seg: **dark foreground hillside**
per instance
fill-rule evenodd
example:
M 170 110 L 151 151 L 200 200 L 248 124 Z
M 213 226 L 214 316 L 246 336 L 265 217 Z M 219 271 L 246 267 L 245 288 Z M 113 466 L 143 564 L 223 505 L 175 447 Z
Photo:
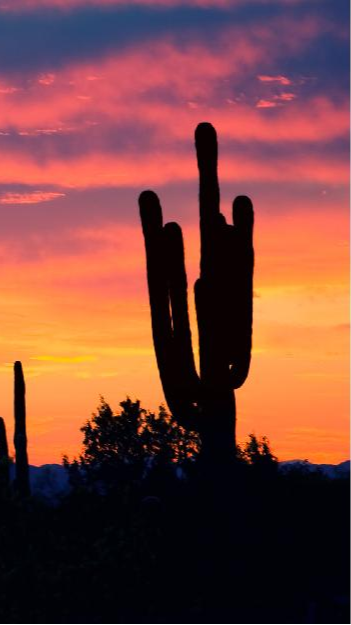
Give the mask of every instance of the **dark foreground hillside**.
M 348 607 L 349 513 L 349 479 L 331 480 L 321 475 L 297 471 L 284 475 L 243 465 L 232 469 L 221 479 L 201 476 L 193 467 L 187 480 L 178 480 L 170 470 L 156 471 L 143 481 L 121 480 L 118 486 L 102 496 L 79 486 L 54 509 L 33 499 L 20 503 L 8 498 L 1 503 L 0 526 L 0 621 L 11 623 L 349 623 Z

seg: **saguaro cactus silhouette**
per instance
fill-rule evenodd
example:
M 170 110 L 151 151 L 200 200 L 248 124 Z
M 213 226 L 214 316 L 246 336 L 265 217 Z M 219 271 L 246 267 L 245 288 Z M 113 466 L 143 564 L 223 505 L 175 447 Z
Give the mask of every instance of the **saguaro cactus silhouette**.
M 0 493 L 8 488 L 9 484 L 9 462 L 8 445 L 7 440 L 5 423 L 2 417 L 0 417 Z
M 16 456 L 15 489 L 20 496 L 26 496 L 30 494 L 29 477 L 29 471 L 27 449 L 26 422 L 25 387 L 24 377 L 21 362 L 16 361 L 14 365 L 14 408 L 15 424 L 14 441 Z
M 199 191 L 201 247 L 200 276 L 195 285 L 195 299 L 199 334 L 200 376 L 196 372 L 192 347 L 187 298 L 187 283 L 182 232 L 178 224 L 170 222 L 163 226 L 162 209 L 157 195 L 151 191 L 144 191 L 139 198 L 140 210 L 146 249 L 148 282 L 154 344 L 161 381 L 169 408 L 182 425 L 199 431 L 202 441 L 203 453 L 223 457 L 233 453 L 235 444 L 235 402 L 233 390 L 240 387 L 247 377 L 251 359 L 253 271 L 254 256 L 252 243 L 253 223 L 253 210 L 250 198 L 241 195 L 233 201 L 233 225 L 228 225 L 220 210 L 220 196 L 217 172 L 218 149 L 215 129 L 208 123 L 200 123 L 196 130 L 195 140 L 200 181 Z

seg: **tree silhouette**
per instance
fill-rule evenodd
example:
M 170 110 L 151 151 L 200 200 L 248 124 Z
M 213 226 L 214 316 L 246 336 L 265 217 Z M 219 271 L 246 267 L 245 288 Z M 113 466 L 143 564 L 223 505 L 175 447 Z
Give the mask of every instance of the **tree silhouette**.
M 272 452 L 268 438 L 264 436 L 259 439 L 255 434 L 251 433 L 249 436 L 249 440 L 241 447 L 237 445 L 237 455 L 240 460 L 260 471 L 272 470 L 273 471 L 277 470 L 278 466 L 278 459 Z
M 69 461 L 66 455 L 63 459 L 63 464 L 69 472 L 71 484 L 81 485 L 83 476 L 89 484 L 99 482 L 107 487 L 135 479 L 141 479 L 151 466 L 166 467 L 184 464 L 197 453 L 199 442 L 195 433 L 185 431 L 161 405 L 157 414 L 142 408 L 139 400 L 133 401 L 128 397 L 120 403 L 121 409 L 116 415 L 102 396 L 97 410 L 81 429 L 83 433 L 83 450 L 78 460 Z

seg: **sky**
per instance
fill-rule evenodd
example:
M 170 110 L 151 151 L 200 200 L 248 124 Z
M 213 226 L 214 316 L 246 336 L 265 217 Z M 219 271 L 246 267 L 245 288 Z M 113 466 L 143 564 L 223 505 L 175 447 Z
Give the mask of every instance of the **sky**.
M 13 361 L 22 360 L 27 386 L 29 457 L 31 465 L 61 461 L 62 454 L 77 455 L 83 437 L 79 429 L 98 406 L 100 394 L 116 410 L 126 395 L 140 399 L 144 407 L 154 410 L 164 401 L 153 350 L 143 240 L 136 201 L 142 189 L 153 188 L 161 199 L 165 221 L 178 221 L 184 232 L 194 348 L 197 355 L 197 339 L 192 286 L 199 273 L 198 178 L 194 148 L 194 129 L 200 121 L 212 122 L 218 133 L 222 212 L 229 217 L 232 199 L 240 193 L 251 196 L 255 210 L 255 278 L 253 355 L 250 373 L 245 385 L 236 392 L 239 442 L 251 432 L 267 436 L 280 460 L 297 458 L 336 463 L 349 458 L 349 332 L 348 285 L 349 201 L 348 0 L 315 0 L 0 0 L 0 332 L 2 348 L 0 363 L 0 414 L 4 417 L 10 441 L 13 436 Z

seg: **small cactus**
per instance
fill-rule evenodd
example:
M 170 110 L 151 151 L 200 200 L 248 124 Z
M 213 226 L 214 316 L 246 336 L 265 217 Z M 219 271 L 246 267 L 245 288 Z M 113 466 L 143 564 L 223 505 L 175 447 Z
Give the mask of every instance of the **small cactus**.
M 199 431 L 202 441 L 203 453 L 219 456 L 233 455 L 235 448 L 235 402 L 233 390 L 240 387 L 247 377 L 251 359 L 252 324 L 253 270 L 254 258 L 252 241 L 253 225 L 253 210 L 251 200 L 245 196 L 236 197 L 233 204 L 233 225 L 228 225 L 220 210 L 220 197 L 217 173 L 217 139 L 215 129 L 209 123 L 202 123 L 196 128 L 195 139 L 200 180 L 200 222 L 201 244 L 200 276 L 195 285 L 195 297 L 199 335 L 200 361 L 200 377 L 196 371 L 192 347 L 187 298 L 187 283 L 182 232 L 178 224 L 170 223 L 163 226 L 162 209 L 157 195 L 151 191 L 145 191 L 140 195 L 139 203 L 146 250 L 148 283 L 154 344 L 160 376 L 168 406 L 180 423 L 186 427 Z
M 7 491 L 9 484 L 9 462 L 8 445 L 7 440 L 5 423 L 2 417 L 0 417 L 0 493 Z
M 21 362 L 16 361 L 14 365 L 14 407 L 15 425 L 14 442 L 16 454 L 15 488 L 20 497 L 27 497 L 30 493 L 28 456 L 27 451 L 26 420 L 25 389 L 25 382 Z

